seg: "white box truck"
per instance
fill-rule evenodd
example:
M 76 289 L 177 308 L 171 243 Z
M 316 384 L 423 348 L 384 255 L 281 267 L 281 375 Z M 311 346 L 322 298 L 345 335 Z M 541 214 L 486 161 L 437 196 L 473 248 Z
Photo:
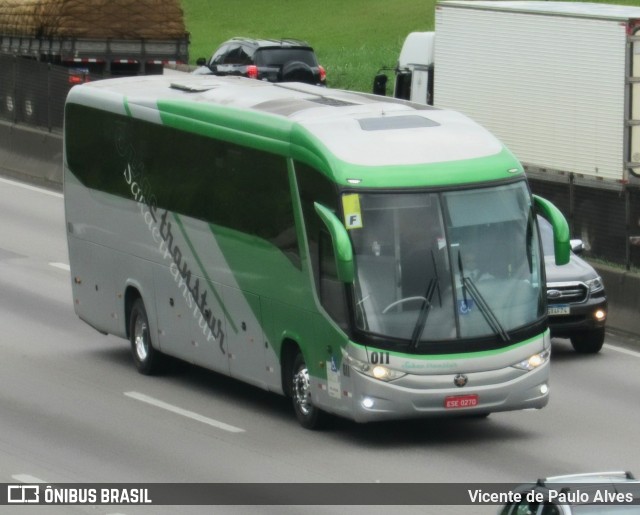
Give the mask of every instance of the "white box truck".
M 497 135 L 521 161 L 531 179 L 568 186 L 565 214 L 573 224 L 574 233 L 583 238 L 588 247 L 601 247 L 595 255 L 625 257 L 628 265 L 634 250 L 629 248 L 630 237 L 640 234 L 640 198 L 630 198 L 628 194 L 640 185 L 640 7 L 575 2 L 450 0 L 437 3 L 435 15 L 435 33 L 412 33 L 407 37 L 396 68 L 394 96 L 463 112 Z M 576 188 L 589 189 L 588 193 L 576 192 Z
M 640 173 L 640 7 L 585 3 L 533 1 L 446 1 L 436 6 L 436 40 L 435 49 L 436 77 L 434 88 L 435 105 L 463 111 L 503 139 L 509 147 L 528 167 L 529 173 L 572 173 L 580 178 L 624 184 Z

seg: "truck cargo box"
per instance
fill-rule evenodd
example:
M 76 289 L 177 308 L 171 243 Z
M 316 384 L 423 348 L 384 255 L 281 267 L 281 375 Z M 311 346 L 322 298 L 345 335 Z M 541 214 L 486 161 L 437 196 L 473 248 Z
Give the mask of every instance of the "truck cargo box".
M 524 164 L 530 174 L 553 180 L 553 176 L 573 174 L 577 179 L 617 188 L 630 181 L 638 183 L 634 173 L 640 174 L 640 7 L 567 2 L 518 1 L 442 1 L 436 6 L 435 83 L 435 106 L 457 109 L 472 117 L 502 139 Z

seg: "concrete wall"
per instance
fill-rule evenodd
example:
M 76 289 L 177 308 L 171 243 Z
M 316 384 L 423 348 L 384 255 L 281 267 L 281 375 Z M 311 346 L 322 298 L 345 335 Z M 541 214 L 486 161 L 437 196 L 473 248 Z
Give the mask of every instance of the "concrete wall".
M 16 125 L 0 121 L 0 172 L 5 175 L 26 179 L 37 184 L 49 186 L 61 190 L 63 173 L 62 162 L 62 135 L 31 128 L 24 125 Z
M 58 189 L 62 189 L 62 135 L 29 128 L 25 126 L 11 124 L 0 121 L 0 173 Z M 609 301 L 609 310 L 608 327 L 615 330 L 640 338 L 640 274 L 625 271 L 605 265 L 594 265 L 603 278 Z
M 592 264 L 603 279 L 609 303 L 609 311 L 607 327 L 640 337 L 640 274 L 626 271 L 606 265 Z

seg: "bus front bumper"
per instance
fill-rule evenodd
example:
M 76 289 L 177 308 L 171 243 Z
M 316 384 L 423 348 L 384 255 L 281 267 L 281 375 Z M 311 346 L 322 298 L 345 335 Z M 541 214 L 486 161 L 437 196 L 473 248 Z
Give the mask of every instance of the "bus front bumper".
M 494 412 L 543 408 L 549 401 L 549 361 L 539 367 L 529 371 L 516 370 L 512 367 L 502 370 L 462 374 L 434 376 L 412 376 L 409 380 L 390 382 L 384 382 L 354 371 L 352 373 L 353 417 L 356 422 L 368 422 L 397 419 L 477 415 L 484 415 Z M 458 387 L 453 383 L 457 376 L 465 376 L 466 385 Z

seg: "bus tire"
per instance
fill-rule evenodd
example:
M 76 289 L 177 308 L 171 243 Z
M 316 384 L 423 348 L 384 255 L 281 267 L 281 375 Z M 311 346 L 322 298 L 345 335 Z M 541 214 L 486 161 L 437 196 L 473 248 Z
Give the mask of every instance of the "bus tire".
M 586 331 L 572 334 L 570 337 L 571 344 L 576 352 L 584 354 L 593 354 L 597 353 L 602 349 L 605 338 L 605 328 L 601 327 L 590 331 Z
M 134 363 L 138 371 L 145 375 L 152 375 L 161 371 L 163 358 L 162 354 L 153 347 L 150 332 L 147 314 L 142 299 L 139 298 L 134 301 L 130 315 L 130 333 L 131 350 Z
M 316 407 L 312 405 L 311 392 L 308 369 L 302 354 L 299 351 L 294 358 L 291 370 L 291 394 L 294 411 L 299 422 L 305 429 L 316 429 L 320 428 L 324 414 Z

